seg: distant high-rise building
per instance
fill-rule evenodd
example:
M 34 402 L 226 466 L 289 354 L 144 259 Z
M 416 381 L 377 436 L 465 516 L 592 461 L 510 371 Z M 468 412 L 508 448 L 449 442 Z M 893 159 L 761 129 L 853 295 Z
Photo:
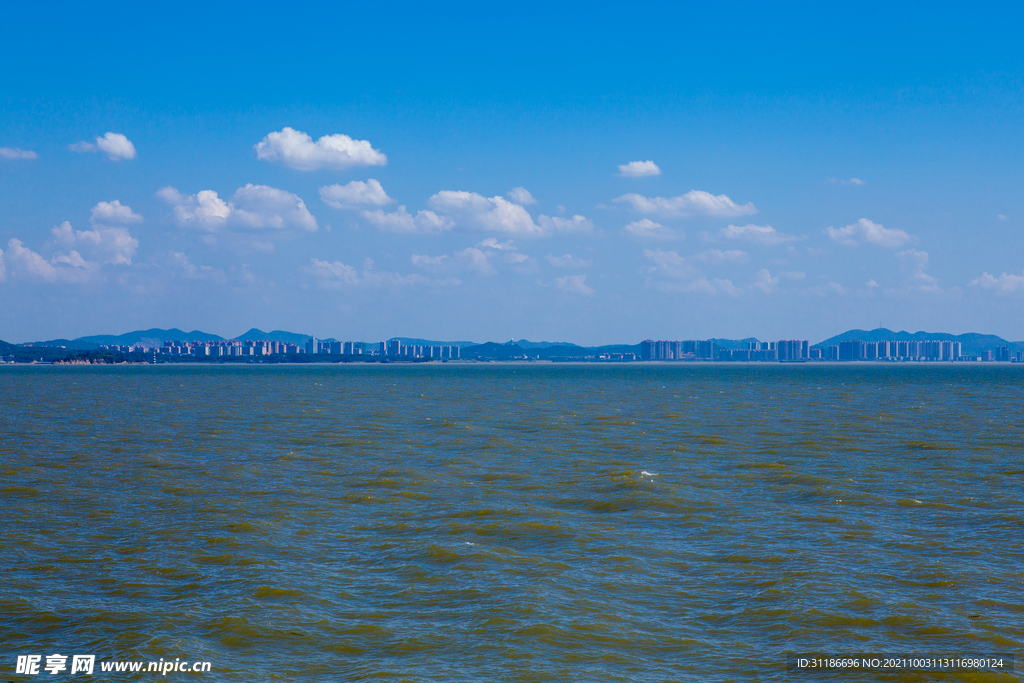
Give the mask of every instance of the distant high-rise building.
M 838 348 L 838 359 L 845 361 L 853 361 L 865 359 L 865 342 L 857 340 L 858 341 L 840 341 Z
M 997 346 L 995 354 L 995 360 L 1002 362 L 1010 362 L 1010 351 L 1008 346 Z

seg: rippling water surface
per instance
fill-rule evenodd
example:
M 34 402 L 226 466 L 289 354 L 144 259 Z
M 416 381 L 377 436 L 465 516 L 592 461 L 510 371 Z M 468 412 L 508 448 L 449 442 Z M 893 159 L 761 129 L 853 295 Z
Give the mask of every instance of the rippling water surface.
M 15 681 L 14 660 L 18 653 L 93 652 L 101 659 L 186 658 L 213 662 L 211 674 L 169 674 L 168 679 L 262 681 L 527 681 L 814 680 L 786 669 L 786 652 L 1018 652 L 1024 647 L 1024 369 L 1015 366 L 525 365 L 0 368 L 0 676 Z M 863 674 L 863 680 L 933 680 L 934 674 Z M 945 675 L 940 680 L 1017 680 L 1009 675 Z

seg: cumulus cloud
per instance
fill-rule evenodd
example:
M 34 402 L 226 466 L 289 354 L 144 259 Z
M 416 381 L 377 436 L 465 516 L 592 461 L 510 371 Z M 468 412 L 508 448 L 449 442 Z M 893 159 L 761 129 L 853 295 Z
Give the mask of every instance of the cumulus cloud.
M 471 192 L 446 190 L 436 194 L 428 200 L 428 206 L 438 212 L 453 215 L 456 224 L 487 231 L 501 232 L 522 235 L 542 235 L 545 229 L 534 223 L 532 218 L 522 205 L 513 203 L 500 196 L 490 198 Z
M 928 292 L 941 292 L 936 279 L 926 273 L 929 261 L 929 256 L 927 252 L 911 249 L 896 253 L 896 257 L 907 277 L 903 284 L 905 289 Z
M 111 202 L 100 202 L 92 209 L 91 230 L 75 230 L 68 220 L 51 229 L 51 237 L 42 250 L 50 255 L 48 259 L 25 245 L 20 239 L 10 239 L 6 255 L 6 263 L 0 257 L 0 280 L 5 279 L 9 270 L 12 275 L 54 283 L 83 283 L 97 277 L 104 265 L 125 266 L 131 265 L 139 243 L 123 225 L 109 225 L 109 223 L 136 223 L 142 221 L 142 216 L 133 212 L 130 207 L 115 200 Z
M 387 158 L 385 154 L 373 148 L 370 142 L 365 140 L 356 140 L 344 134 L 326 135 L 315 141 L 306 133 L 285 126 L 281 131 L 269 133 L 263 140 L 254 146 L 259 159 L 272 162 L 277 162 L 296 170 L 311 171 L 322 169 L 342 170 L 354 167 L 367 166 L 383 166 L 387 164 Z
M 486 253 L 479 249 L 474 247 L 470 247 L 461 251 L 455 253 L 455 258 L 461 267 L 467 270 L 474 271 L 486 275 L 491 275 L 497 272 L 490 262 Z
M 379 209 L 372 211 L 361 211 L 361 216 L 382 231 L 389 232 L 414 234 L 415 233 L 424 234 L 444 232 L 452 229 L 454 222 L 449 218 L 428 210 L 419 210 L 415 216 L 408 213 L 405 206 L 401 204 L 396 211 L 388 213 Z
M 91 211 L 90 223 L 99 224 L 119 223 L 121 224 L 142 222 L 143 218 L 140 214 L 134 213 L 130 207 L 122 204 L 118 199 L 111 202 L 100 201 Z
M 998 278 L 986 272 L 984 272 L 978 277 L 968 283 L 972 286 L 978 286 L 984 289 L 990 289 L 999 294 L 1009 294 L 1024 291 L 1024 272 L 1020 275 L 1008 274 L 1004 272 Z
M 664 291 L 685 292 L 701 292 L 710 294 L 723 293 L 735 295 L 741 292 L 729 279 L 709 279 L 698 269 L 692 266 L 676 252 L 657 249 L 647 249 L 642 253 L 652 264 L 641 271 L 647 274 L 647 284 Z
M 48 261 L 36 252 L 26 247 L 20 240 L 12 238 L 8 243 L 6 255 L 6 259 L 10 264 L 11 273 L 24 275 L 51 283 L 64 282 L 82 282 L 90 277 L 90 272 L 83 267 L 59 267 Z
M 561 256 L 548 255 L 546 258 L 549 263 L 554 266 L 564 268 L 582 268 L 592 265 L 591 261 L 574 257 L 568 253 Z
M 0 158 L 11 160 L 30 160 L 37 159 L 39 155 L 35 152 L 30 150 L 23 150 L 19 148 L 0 147 Z
M 537 201 L 528 190 L 522 187 L 517 187 L 508 191 L 508 196 L 515 202 L 521 205 L 529 205 L 537 203 Z
M 752 286 L 753 287 L 758 289 L 765 293 L 770 293 L 779 281 L 778 277 L 773 278 L 767 269 L 760 269 L 754 276 Z
M 831 226 L 825 229 L 824 233 L 837 242 L 849 246 L 858 246 L 862 244 L 870 244 L 882 247 L 893 248 L 899 247 L 912 239 L 910 235 L 902 230 L 885 229 L 881 224 L 877 224 L 866 218 L 862 218 L 855 223 L 838 229 Z
M 384 206 L 395 202 L 387 195 L 379 181 L 372 179 L 365 182 L 359 181 L 352 181 L 345 185 L 335 184 L 322 187 L 319 190 L 322 201 L 330 206 L 340 209 L 355 209 L 370 206 Z
M 626 164 L 618 165 L 619 175 L 625 177 L 639 177 L 656 176 L 661 174 L 661 169 L 652 161 L 633 161 Z
M 859 186 L 865 184 L 865 181 L 858 178 L 853 177 L 848 179 L 831 178 L 825 182 L 828 184 L 849 185 Z
M 666 239 L 672 239 L 676 237 L 676 233 L 670 228 L 646 218 L 630 223 L 623 227 L 625 231 L 635 236 L 643 238 Z
M 743 240 L 758 244 L 770 246 L 803 239 L 798 236 L 779 232 L 769 225 L 762 225 L 748 224 L 743 226 L 730 225 L 720 230 L 718 234 L 721 238 Z
M 671 217 L 707 216 L 714 217 L 732 217 L 755 214 L 757 210 L 752 203 L 738 205 L 726 195 L 713 195 L 705 191 L 693 190 L 683 195 L 669 198 L 661 197 L 647 197 L 634 193 L 629 193 L 615 199 L 614 202 L 629 204 L 634 210 L 640 213 Z
M 735 263 L 739 263 L 746 262 L 749 258 L 747 253 L 739 250 L 730 250 L 724 251 L 716 249 L 711 249 L 696 255 L 696 259 L 714 264 Z
M 366 259 L 361 270 L 340 261 L 331 262 L 313 258 L 308 266 L 301 268 L 302 272 L 313 279 L 321 289 L 370 288 L 395 288 L 419 285 L 458 285 L 462 282 L 456 279 L 436 280 L 417 274 L 402 275 L 397 273 L 385 271 L 377 271 L 373 269 L 374 263 L 372 259 Z
M 124 134 L 108 132 L 102 137 L 95 137 L 95 144 L 83 141 L 69 145 L 69 149 L 76 152 L 94 152 L 101 151 L 107 154 L 108 158 L 115 161 L 125 159 L 129 160 L 136 158 L 137 154 L 133 144 Z
M 583 234 L 592 232 L 594 227 L 592 222 L 581 215 L 577 214 L 568 219 L 555 216 L 551 217 L 544 215 L 538 216 L 538 222 L 543 229 L 547 232 L 572 233 Z
M 567 275 L 555 279 L 555 284 L 557 288 L 563 291 L 580 294 L 587 296 L 591 296 L 595 293 L 594 289 L 586 285 L 586 275 Z
M 51 260 L 71 264 L 77 267 L 87 267 L 80 254 L 84 252 L 88 256 L 97 264 L 130 265 L 139 243 L 125 227 L 111 227 L 95 223 L 92 230 L 82 231 L 74 230 L 68 221 L 64 221 L 61 225 L 51 230 L 53 245 L 67 251 L 66 254 L 57 253 Z
M 36 252 L 26 247 L 20 240 L 12 238 L 8 243 L 6 258 L 12 275 L 44 280 L 49 283 L 84 283 L 93 277 L 100 265 L 95 262 L 88 262 L 76 251 L 57 254 L 49 261 Z
M 231 200 L 226 202 L 213 190 L 200 191 L 195 195 L 186 195 L 171 187 L 162 188 L 157 195 L 173 207 L 175 220 L 179 226 L 196 228 L 211 233 L 227 230 L 256 231 L 282 231 L 290 229 L 316 231 L 318 227 L 316 220 L 309 212 L 302 199 L 290 192 L 263 185 L 248 184 L 235 192 Z

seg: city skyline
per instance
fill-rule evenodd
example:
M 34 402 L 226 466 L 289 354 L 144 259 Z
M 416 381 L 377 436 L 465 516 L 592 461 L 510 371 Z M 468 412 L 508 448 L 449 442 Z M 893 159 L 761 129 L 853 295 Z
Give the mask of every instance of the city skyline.
M 880 23 L 871 11 L 745 8 L 725 23 L 714 8 L 655 6 L 634 15 L 603 6 L 583 12 L 569 5 L 510 14 L 496 7 L 441 13 L 410 5 L 397 12 L 365 7 L 323 8 L 318 23 L 284 15 L 259 52 L 246 41 L 261 33 L 262 13 L 210 8 L 205 23 L 143 7 L 121 14 L 118 40 L 102 40 L 108 21 L 85 8 L 65 7 L 42 22 L 39 7 L 11 7 L 11 23 L 23 27 L 0 46 L 9 73 L 0 100 L 0 339 L 30 341 L 151 327 L 318 329 L 324 336 L 380 339 L 399 329 L 436 339 L 568 339 L 594 346 L 637 337 L 670 338 L 826 338 L 836 329 L 887 327 L 988 333 L 1024 340 L 1024 279 L 1021 69 L 1013 37 L 1022 9 L 1006 4 L 1005 21 L 896 7 Z M 705 29 L 681 41 L 674 28 L 696 23 Z M 337 42 L 331 26 L 365 26 Z

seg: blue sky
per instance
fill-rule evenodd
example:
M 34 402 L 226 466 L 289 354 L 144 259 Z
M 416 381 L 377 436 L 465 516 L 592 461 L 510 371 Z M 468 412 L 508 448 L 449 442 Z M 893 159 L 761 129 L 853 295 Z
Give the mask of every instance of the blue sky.
M 173 326 L 235 336 L 252 326 L 371 341 L 393 336 L 504 341 L 512 337 L 602 344 L 653 338 L 757 337 L 822 339 L 852 327 L 988 333 L 1024 340 L 1024 243 L 1021 10 L 1012 4 L 985 6 L 860 4 L 843 6 L 529 4 L 242 5 L 177 4 L 141 8 L 133 4 L 7 7 L 10 26 L 0 52 L 0 339 L 23 341 Z

